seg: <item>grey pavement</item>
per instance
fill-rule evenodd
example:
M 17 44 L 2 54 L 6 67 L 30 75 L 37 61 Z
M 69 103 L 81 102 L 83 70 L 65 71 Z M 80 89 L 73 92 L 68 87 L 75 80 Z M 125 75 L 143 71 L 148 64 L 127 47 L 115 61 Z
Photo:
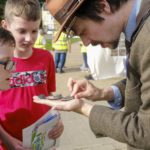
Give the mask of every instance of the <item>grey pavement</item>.
M 65 127 L 63 134 L 60 139 L 59 146 L 56 150 L 126 150 L 126 145 L 109 138 L 96 138 L 90 129 L 89 125 L 88 118 L 85 117 L 79 114 L 77 114 L 73 112 L 61 112 L 61 116 Z M 81 72 L 79 68 L 82 63 L 82 57 L 80 52 L 80 48 L 78 44 L 74 44 L 72 47 L 72 52 L 67 54 L 67 59 L 65 67 L 65 73 L 56 75 L 57 87 L 57 93 L 60 93 L 64 95 L 68 95 L 69 93 L 66 86 L 67 82 L 68 77 L 72 77 L 76 79 L 83 79 L 85 75 L 89 74 Z M 113 79 L 91 81 L 93 84 L 99 87 L 104 87 L 110 85 L 120 79 L 118 78 L 111 78 Z M 109 105 L 105 102 L 98 102 L 98 104 L 103 105 Z

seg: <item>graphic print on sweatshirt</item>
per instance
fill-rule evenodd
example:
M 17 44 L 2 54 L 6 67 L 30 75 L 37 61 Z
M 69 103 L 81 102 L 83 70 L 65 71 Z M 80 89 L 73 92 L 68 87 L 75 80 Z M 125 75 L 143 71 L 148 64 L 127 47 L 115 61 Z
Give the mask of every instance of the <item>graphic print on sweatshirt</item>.
M 46 74 L 46 70 L 39 70 L 41 71 L 37 70 L 39 71 L 34 71 L 22 72 L 12 73 L 12 75 L 10 79 L 10 86 L 11 88 L 20 87 L 34 86 L 40 84 L 46 83 L 46 79 L 47 75 Z

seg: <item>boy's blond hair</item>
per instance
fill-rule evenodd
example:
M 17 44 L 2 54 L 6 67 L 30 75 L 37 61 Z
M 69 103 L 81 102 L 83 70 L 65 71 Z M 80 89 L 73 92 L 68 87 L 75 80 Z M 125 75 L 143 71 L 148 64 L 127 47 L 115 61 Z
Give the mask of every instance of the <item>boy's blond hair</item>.
M 14 16 L 19 17 L 21 17 L 29 21 L 36 21 L 40 19 L 41 19 L 41 11 L 40 4 L 38 0 L 7 0 L 6 2 L 4 14 L 6 20 L 8 21 L 12 21 L 12 20 Z

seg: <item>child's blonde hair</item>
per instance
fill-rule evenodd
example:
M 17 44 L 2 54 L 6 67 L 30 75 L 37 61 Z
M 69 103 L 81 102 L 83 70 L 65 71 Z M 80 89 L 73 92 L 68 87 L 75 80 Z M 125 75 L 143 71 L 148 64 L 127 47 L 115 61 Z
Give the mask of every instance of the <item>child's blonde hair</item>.
M 29 21 L 36 21 L 40 19 L 41 19 L 41 11 L 40 4 L 38 0 L 7 0 L 6 2 L 4 14 L 5 18 L 7 21 L 11 21 L 12 20 L 14 16 L 19 17 L 21 17 Z

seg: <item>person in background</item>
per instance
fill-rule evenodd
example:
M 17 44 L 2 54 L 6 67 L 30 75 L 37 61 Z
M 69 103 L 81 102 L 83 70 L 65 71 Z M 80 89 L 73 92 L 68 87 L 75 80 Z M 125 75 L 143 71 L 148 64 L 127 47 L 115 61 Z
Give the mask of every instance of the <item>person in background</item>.
M 89 59 L 88 57 L 88 47 L 84 46 L 82 42 L 80 42 L 82 57 L 83 55 L 83 63 L 81 67 L 80 68 L 81 71 L 84 72 L 89 72 L 89 74 L 87 75 L 85 75 L 85 79 L 90 80 L 94 80 L 94 79 L 91 73 L 92 73 L 92 71 L 89 64 L 89 61 L 88 61 L 91 57 L 91 55 Z M 92 63 L 94 66 L 94 61 Z M 92 52 L 92 49 L 91 50 Z
M 122 31 L 125 36 L 125 40 L 128 58 L 126 63 L 127 67 L 127 78 L 109 87 L 103 89 L 96 87 L 91 83 L 86 80 L 81 80 L 69 79 L 68 86 L 70 93 L 75 99 L 68 102 L 60 102 L 45 100 L 39 100 L 38 97 L 34 97 L 35 102 L 46 104 L 53 106 L 57 109 L 62 110 L 74 111 L 88 117 L 91 129 L 97 137 L 109 137 L 121 142 L 126 143 L 128 150 L 150 150 L 150 94 L 149 95 L 150 87 L 150 15 L 150 0 L 82 0 L 78 1 L 62 0 L 60 5 L 58 0 L 47 0 L 48 8 L 51 13 L 61 25 L 60 32 L 63 31 L 69 34 L 73 33 L 81 38 L 85 46 L 88 46 L 89 44 L 96 45 L 100 44 L 104 48 L 108 47 L 111 49 L 117 48 Z M 106 100 L 111 104 L 112 108 L 100 105 L 88 103 L 81 98 L 85 98 L 94 101 Z M 124 106 L 124 111 L 119 110 Z M 59 36 L 61 34 L 57 34 L 56 41 Z
M 16 44 L 14 52 L 14 56 L 13 60 L 16 64 L 16 70 L 12 74 L 10 78 L 10 83 L 11 89 L 0 93 L 0 104 L 1 108 L 0 119 L 0 123 L 2 127 L 0 148 L 1 150 L 8 149 L 8 150 L 15 149 L 23 149 L 21 150 L 32 149 L 23 147 L 22 142 L 22 130 L 35 122 L 47 112 L 52 108 L 48 107 L 42 106 L 33 103 L 33 96 L 42 94 L 47 96 L 56 90 L 55 73 L 55 69 L 53 57 L 51 53 L 47 51 L 40 49 L 32 48 L 36 40 L 41 20 L 41 10 L 40 5 L 38 0 L 7 0 L 6 2 L 4 15 L 5 19 L 2 23 L 3 27 L 11 32 L 15 38 Z M 49 132 L 49 139 L 57 139 L 62 134 L 63 130 L 63 124 L 60 118 L 56 126 Z M 4 138 L 8 136 L 10 138 Z
M 41 27 L 38 31 L 38 36 L 36 40 L 34 45 L 33 46 L 33 47 L 43 49 L 45 50 L 46 48 L 46 42 L 45 33 L 43 29 Z
M 85 70 L 85 72 L 90 70 L 89 69 L 89 68 L 87 60 L 87 48 L 82 44 L 84 43 L 80 42 L 81 52 L 83 59 L 83 63 L 80 68 L 80 70 L 84 72 Z
M 65 33 L 61 33 L 61 34 L 58 40 L 56 41 L 58 42 L 54 42 L 53 41 L 52 46 L 54 50 L 55 60 L 55 68 L 57 73 L 64 73 L 64 70 L 63 70 L 66 60 L 67 52 L 69 51 L 70 53 L 71 49 L 71 44 L 69 39 L 68 41 L 67 35 Z M 54 34 L 54 35 L 58 33 L 57 32 L 55 33 Z

